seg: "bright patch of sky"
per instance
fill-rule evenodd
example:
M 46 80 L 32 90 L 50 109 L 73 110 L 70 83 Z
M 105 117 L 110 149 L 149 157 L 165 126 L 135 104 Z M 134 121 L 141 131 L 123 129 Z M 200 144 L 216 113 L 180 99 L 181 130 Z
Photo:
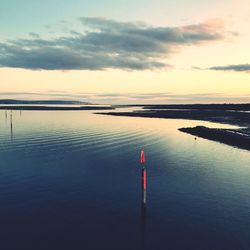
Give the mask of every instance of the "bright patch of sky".
M 46 34 L 49 32 L 63 32 L 67 31 L 68 26 L 81 27 L 77 20 L 78 17 L 105 17 L 111 19 L 122 21 L 143 21 L 155 25 L 166 25 L 171 26 L 178 25 L 195 21 L 200 22 L 205 19 L 213 17 L 218 17 L 219 12 L 221 15 L 221 10 L 226 10 L 224 14 L 230 16 L 234 0 L 188 0 L 190 1 L 182 0 L 135 0 L 93 0 L 89 1 L 75 0 L 45 0 L 41 1 L 27 0 L 23 1 L 19 0 L 3 0 L 0 5 L 0 29 L 2 38 L 25 36 L 31 32 L 33 33 Z

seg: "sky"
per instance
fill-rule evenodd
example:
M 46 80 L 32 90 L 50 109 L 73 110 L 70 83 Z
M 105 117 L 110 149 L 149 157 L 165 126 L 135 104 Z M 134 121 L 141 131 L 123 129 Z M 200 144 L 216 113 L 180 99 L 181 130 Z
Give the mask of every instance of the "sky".
M 207 103 L 250 102 L 250 5 L 249 0 L 177 0 L 173 1 L 167 0 L 94 0 L 90 1 L 76 0 L 45 0 L 41 1 L 27 0 L 2 0 L 0 6 L 0 98 L 31 99 L 64 99 L 88 101 L 95 103 L 114 103 L 118 104 L 129 103 Z

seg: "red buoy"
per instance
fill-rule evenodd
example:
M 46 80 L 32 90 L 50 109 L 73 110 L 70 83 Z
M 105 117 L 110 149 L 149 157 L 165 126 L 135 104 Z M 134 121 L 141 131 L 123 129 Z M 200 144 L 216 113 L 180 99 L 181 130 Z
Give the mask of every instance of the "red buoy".
M 145 153 L 143 148 L 141 151 L 140 159 L 140 163 L 143 164 L 145 163 Z

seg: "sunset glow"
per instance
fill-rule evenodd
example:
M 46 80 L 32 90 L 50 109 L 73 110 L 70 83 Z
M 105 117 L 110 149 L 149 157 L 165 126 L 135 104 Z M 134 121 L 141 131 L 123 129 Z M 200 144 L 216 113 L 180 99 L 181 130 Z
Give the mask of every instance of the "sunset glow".
M 250 18 L 250 9 L 248 0 L 188 1 L 179 0 L 174 2 L 158 0 L 154 1 L 139 1 L 132 3 L 111 0 L 100 3 L 96 1 L 86 4 L 81 1 L 75 0 L 70 2 L 60 1 L 60 11 L 56 11 L 59 6 L 46 0 L 42 3 L 27 1 L 21 6 L 18 0 L 4 3 L 0 11 L 2 18 L 1 22 L 0 53 L 0 98 L 33 99 L 76 99 L 104 103 L 150 103 L 215 102 L 250 102 L 250 56 L 249 52 L 250 36 L 249 30 Z M 154 98 L 142 98 L 146 94 Z

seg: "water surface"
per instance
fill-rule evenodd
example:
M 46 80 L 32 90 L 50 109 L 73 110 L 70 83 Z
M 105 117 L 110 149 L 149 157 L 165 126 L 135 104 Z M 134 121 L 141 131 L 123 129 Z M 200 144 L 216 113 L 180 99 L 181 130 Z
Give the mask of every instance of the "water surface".
M 30 249 L 34 250 L 67 249 L 220 249 L 250 249 L 250 152 L 200 138 L 194 141 L 194 137 L 176 130 L 181 127 L 201 125 L 213 127 L 230 127 L 213 123 L 197 121 L 127 117 L 117 117 L 102 115 L 96 115 L 88 111 L 12 111 L 12 127 L 10 122 L 11 116 L 9 110 L 6 119 L 4 111 L 0 111 L 0 239 L 1 249 L 8 250 Z M 139 155 L 141 147 L 145 149 L 148 173 L 147 220 L 142 220 L 140 212 L 140 172 Z

